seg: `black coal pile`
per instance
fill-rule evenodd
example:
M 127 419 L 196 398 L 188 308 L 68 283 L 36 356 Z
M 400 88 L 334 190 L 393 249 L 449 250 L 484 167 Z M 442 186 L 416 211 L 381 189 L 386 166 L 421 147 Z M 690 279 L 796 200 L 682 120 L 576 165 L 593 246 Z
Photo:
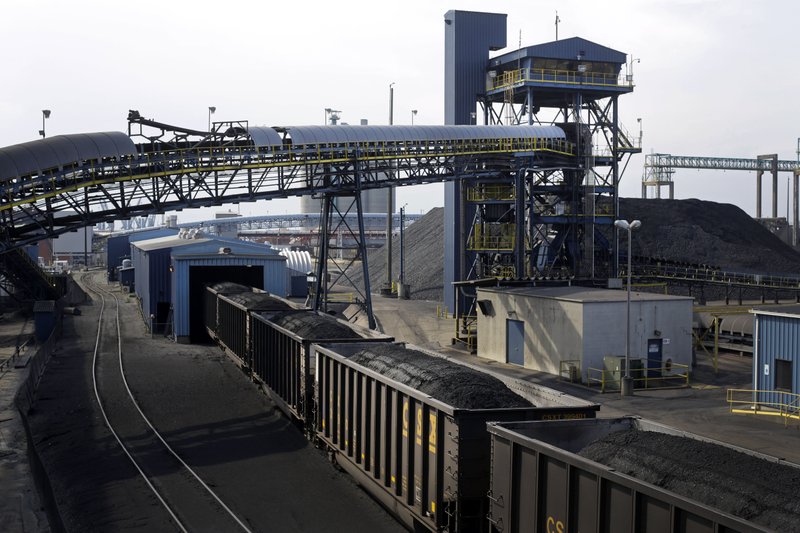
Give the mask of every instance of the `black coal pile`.
M 530 402 L 511 391 L 506 385 L 496 378 L 450 361 L 392 344 L 378 344 L 355 353 L 350 360 L 415 389 L 456 408 L 471 409 L 484 409 L 526 407 L 533 407 Z
M 647 431 L 627 430 L 612 433 L 584 448 L 578 454 L 641 480 L 682 495 L 757 524 L 782 532 L 800 531 L 800 500 L 796 497 L 800 492 L 800 469 L 775 463 L 745 454 L 726 447 L 682 437 Z
M 290 305 L 266 293 L 246 292 L 224 296 L 229 300 L 242 306 L 249 310 L 260 310 L 262 311 L 273 310 L 277 311 L 282 310 L 288 310 L 292 309 Z
M 339 322 L 335 318 L 306 311 L 299 312 L 283 312 L 268 317 L 270 321 L 292 332 L 305 339 L 312 340 L 347 339 L 359 339 L 360 335 L 347 326 Z
M 681 200 L 620 198 L 620 218 L 629 220 L 640 219 L 643 225 L 633 233 L 633 255 L 718 267 L 731 272 L 771 274 L 800 274 L 800 254 L 735 205 L 693 199 Z M 406 232 L 405 279 L 411 287 L 411 299 L 441 301 L 443 296 L 444 228 L 444 208 L 436 208 L 408 227 Z M 369 251 L 370 282 L 375 291 L 386 279 L 386 263 L 385 250 L 381 248 Z M 397 279 L 399 272 L 399 236 L 393 239 L 393 277 Z M 364 282 L 359 268 L 352 277 L 357 284 Z M 623 250 L 627 247 L 623 239 L 621 246 Z
M 244 285 L 228 281 L 223 282 L 219 282 L 209 286 L 212 290 L 218 293 L 223 294 L 231 294 L 245 292 L 251 292 L 252 288 Z
M 733 205 L 693 199 L 677 200 L 620 198 L 620 218 L 628 220 L 640 219 L 643 225 L 633 233 L 633 251 L 634 255 L 707 265 L 734 272 L 772 274 L 800 274 L 800 254 L 739 208 Z
M 410 298 L 416 300 L 442 301 L 443 296 L 444 232 L 444 208 L 436 208 L 431 210 L 421 218 L 409 226 L 404 233 L 405 249 L 405 282 L 410 285 Z M 384 247 L 368 251 L 368 261 L 371 285 L 375 293 L 386 280 L 386 252 Z M 400 270 L 400 241 L 398 235 L 393 240 L 392 271 L 394 279 L 398 279 Z M 363 282 L 362 270 L 358 269 L 352 276 L 353 282 L 359 285 Z

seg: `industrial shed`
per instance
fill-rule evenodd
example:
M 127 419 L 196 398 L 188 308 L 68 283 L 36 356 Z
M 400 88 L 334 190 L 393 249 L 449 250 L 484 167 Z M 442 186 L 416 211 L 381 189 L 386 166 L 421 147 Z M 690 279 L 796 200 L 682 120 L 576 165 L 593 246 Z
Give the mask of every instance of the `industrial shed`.
M 562 363 L 578 368 L 582 381 L 586 381 L 588 369 L 601 370 L 624 357 L 626 345 L 626 291 L 580 287 L 525 287 L 521 288 L 478 288 L 478 356 L 553 374 L 560 374 Z M 692 298 L 637 292 L 631 292 L 631 369 L 637 362 L 641 368 L 674 368 L 675 364 L 692 365 Z
M 142 240 L 146 240 L 161 237 L 177 235 L 178 229 L 158 228 L 140 232 L 109 236 L 106 245 L 106 256 L 107 276 L 109 281 L 117 281 L 117 270 L 122 264 L 123 258 L 129 258 L 131 254 L 130 247 L 130 243 Z
M 173 334 L 177 342 L 201 342 L 207 338 L 203 324 L 202 297 L 204 286 L 209 283 L 232 281 L 262 289 L 281 296 L 286 295 L 286 259 L 266 245 L 221 238 L 210 238 L 198 233 L 190 233 L 185 231 L 176 236 L 131 242 L 132 259 L 135 270 L 135 289 L 140 301 L 144 317 L 152 317 L 153 330 Z
M 786 403 L 786 393 L 800 395 L 800 304 L 791 306 L 768 307 L 751 310 L 754 316 L 753 388 L 759 392 L 757 402 L 777 405 Z

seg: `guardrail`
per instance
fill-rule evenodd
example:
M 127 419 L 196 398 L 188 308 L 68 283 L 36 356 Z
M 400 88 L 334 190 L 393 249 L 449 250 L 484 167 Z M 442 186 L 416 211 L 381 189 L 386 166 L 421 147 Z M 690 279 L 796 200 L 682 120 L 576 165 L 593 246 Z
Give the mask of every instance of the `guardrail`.
M 666 366 L 631 369 L 630 373 L 633 380 L 635 390 L 653 390 L 689 387 L 689 365 L 672 363 Z M 598 369 L 589 367 L 586 372 L 588 387 L 599 385 L 601 393 L 620 390 L 623 372 L 619 370 Z M 658 375 L 650 377 L 651 372 Z
M 17 392 L 15 398 L 15 403 L 19 411 L 24 414 L 28 414 L 34 403 L 35 395 L 45 371 L 47 364 L 56 348 L 56 341 L 60 337 L 62 328 L 60 316 L 55 327 L 51 334 L 45 342 L 39 346 L 36 352 L 32 357 L 29 364 L 30 370 L 26 380 L 20 387 Z
M 613 87 L 633 87 L 632 81 L 615 74 L 611 74 L 595 72 L 585 72 L 559 69 L 527 68 L 505 71 L 491 80 L 489 89 L 494 90 L 510 88 L 527 82 L 561 84 L 595 85 Z
M 726 399 L 731 413 L 784 417 L 784 426 L 788 426 L 788 421 L 792 419 L 800 421 L 800 394 L 792 393 L 787 391 L 748 389 L 727 389 Z M 764 399 L 768 395 L 773 398 Z

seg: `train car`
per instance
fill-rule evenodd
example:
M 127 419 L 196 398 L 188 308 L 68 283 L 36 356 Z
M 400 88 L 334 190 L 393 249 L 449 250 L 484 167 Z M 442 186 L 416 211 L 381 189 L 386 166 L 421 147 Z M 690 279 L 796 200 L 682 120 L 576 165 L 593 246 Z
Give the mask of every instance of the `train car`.
M 262 384 L 267 392 L 285 414 L 300 424 L 305 430 L 313 432 L 314 408 L 314 362 L 312 358 L 311 343 L 392 342 L 393 338 L 317 311 L 306 310 L 257 313 L 252 318 L 252 361 L 253 377 Z
M 250 352 L 251 329 L 254 314 L 259 312 L 274 311 L 286 311 L 296 309 L 296 305 L 282 298 L 277 297 L 264 291 L 254 289 L 253 291 L 217 296 L 218 321 L 217 332 L 217 340 L 220 347 L 235 359 L 244 370 L 249 370 L 251 357 Z
M 575 399 L 568 405 L 552 403 L 538 406 L 479 409 L 459 408 L 356 362 L 363 350 L 383 349 L 388 344 L 331 344 L 313 346 L 316 359 L 317 438 L 331 451 L 334 460 L 353 476 L 372 495 L 412 530 L 474 532 L 487 531 L 490 443 L 485 423 L 492 421 L 536 420 L 560 418 L 593 418 L 600 406 Z M 393 344 L 411 353 L 423 351 L 410 345 Z M 477 391 L 492 396 L 496 390 Z M 398 361 L 397 367 L 401 370 L 408 365 Z
M 747 490 L 743 491 L 747 520 L 696 501 L 708 496 L 718 502 L 732 501 L 722 492 L 741 480 L 764 472 L 743 472 L 742 457 L 763 459 L 762 468 L 788 468 L 788 478 L 798 479 L 800 467 L 768 457 L 635 417 L 609 419 L 533 422 L 492 422 L 487 426 L 491 437 L 491 474 L 489 526 L 492 533 L 560 532 L 669 533 L 742 533 L 791 530 L 797 526 L 797 505 L 791 501 L 796 495 L 787 495 L 790 501 L 787 507 Z M 626 446 L 631 454 L 642 458 L 643 470 L 659 461 L 663 462 L 666 475 L 640 472 L 640 476 L 664 480 L 677 479 L 679 465 L 673 460 L 683 454 L 695 458 L 702 453 L 696 446 L 722 446 L 708 451 L 702 456 L 714 457 L 721 455 L 720 449 L 736 455 L 726 466 L 735 480 L 729 483 L 704 476 L 700 468 L 690 468 L 684 485 L 695 497 L 680 494 L 622 473 L 619 468 L 610 467 L 583 456 L 586 448 L 614 433 L 631 430 L 658 433 L 657 440 L 666 435 L 692 440 L 681 446 L 660 445 L 655 454 L 646 454 L 646 448 L 632 441 Z M 753 522 L 757 511 L 773 522 L 774 528 Z M 615 456 L 626 452 L 615 441 L 607 449 Z M 694 446 L 695 453 L 688 451 L 688 445 Z M 773 487 L 771 479 L 765 483 Z
M 252 287 L 232 282 L 222 282 L 206 286 L 204 298 L 204 317 L 206 330 L 210 338 L 215 341 L 217 340 L 217 332 L 219 319 L 218 314 L 218 298 L 222 295 L 228 295 L 249 292 L 253 291 Z

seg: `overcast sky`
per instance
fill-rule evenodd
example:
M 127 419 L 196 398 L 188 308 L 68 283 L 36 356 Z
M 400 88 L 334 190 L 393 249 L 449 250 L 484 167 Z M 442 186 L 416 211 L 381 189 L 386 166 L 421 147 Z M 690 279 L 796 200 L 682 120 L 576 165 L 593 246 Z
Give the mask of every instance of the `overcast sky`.
M 395 124 L 409 124 L 412 109 L 417 109 L 416 124 L 443 124 L 444 13 L 450 9 L 508 13 L 509 49 L 531 45 L 554 40 L 556 9 L 560 17 L 559 38 L 582 37 L 642 59 L 634 68 L 636 91 L 620 99 L 621 122 L 634 133 L 638 116 L 643 120 L 644 150 L 685 155 L 747 157 L 776 152 L 781 159 L 795 159 L 800 120 L 797 24 L 800 16 L 798 0 L 655 0 L 463 1 L 407 0 L 403 2 L 340 0 L 271 1 L 139 0 L 135 2 L 3 0 L 0 44 L 4 82 L 0 91 L 0 147 L 37 139 L 44 108 L 53 112 L 46 125 L 48 135 L 100 131 L 126 131 L 128 109 L 136 109 L 149 118 L 204 130 L 209 106 L 216 106 L 215 120 L 249 120 L 251 124 L 272 126 L 322 124 L 326 107 L 342 110 L 342 121 L 357 124 L 363 117 L 373 124 L 388 124 L 388 85 L 395 82 Z M 678 171 L 675 176 L 676 196 L 732 203 L 754 215 L 755 173 Z M 442 185 L 400 189 L 398 203 L 417 213 L 443 204 Z M 633 157 L 621 184 L 621 196 L 640 196 L 643 156 Z M 241 205 L 242 214 L 297 212 L 299 201 L 295 200 Z M 781 176 L 779 216 L 786 212 L 786 178 Z M 764 213 L 769 216 L 771 188 L 764 186 Z M 180 219 L 207 217 L 209 212 L 183 212 Z

